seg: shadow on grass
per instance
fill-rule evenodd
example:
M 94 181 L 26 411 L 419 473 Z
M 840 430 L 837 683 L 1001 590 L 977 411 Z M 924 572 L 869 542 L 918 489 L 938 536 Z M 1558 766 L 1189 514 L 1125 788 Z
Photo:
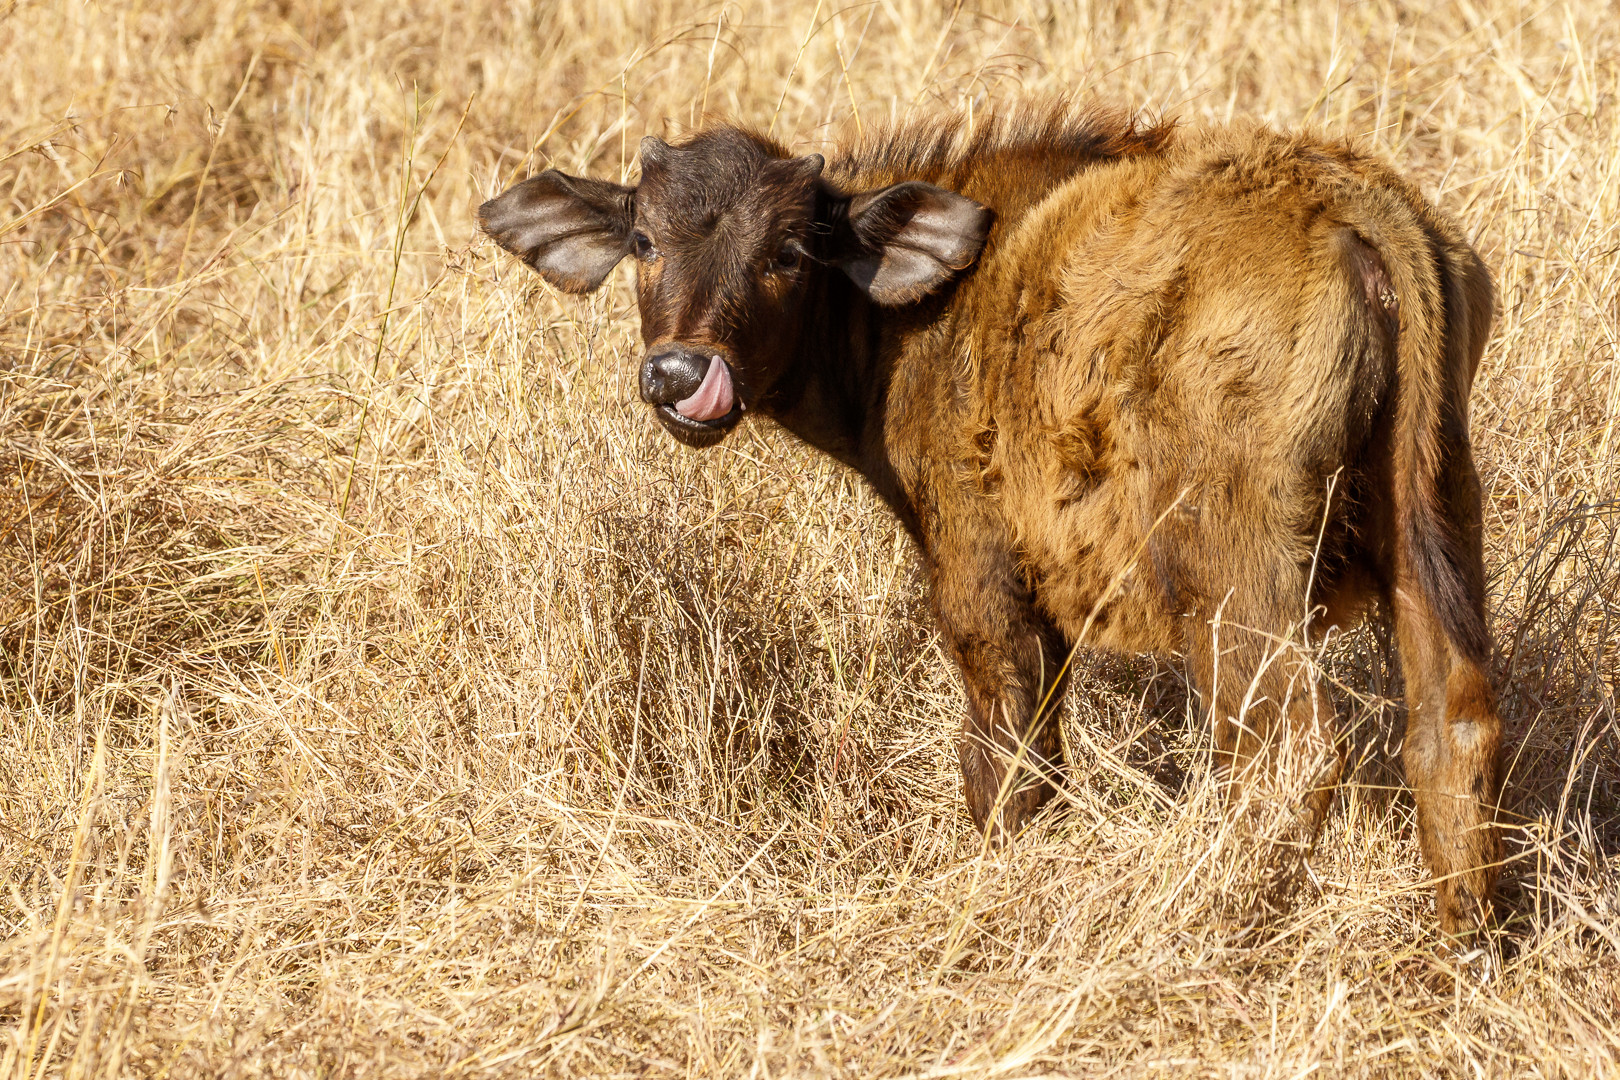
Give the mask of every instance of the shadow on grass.
M 903 582 L 895 587 L 893 601 L 876 613 L 842 610 L 838 598 L 795 591 L 791 583 L 808 572 L 768 531 L 750 537 L 747 518 L 697 529 L 658 515 L 602 515 L 594 523 L 601 622 L 612 635 L 616 686 L 607 700 L 632 706 L 612 709 L 609 738 L 621 760 L 637 746 L 636 780 L 662 800 L 690 799 L 695 780 L 731 821 L 775 801 L 799 813 L 818 811 L 834 792 L 858 804 L 871 829 L 909 813 L 903 780 L 872 781 L 882 766 L 873 748 L 888 711 L 901 712 L 926 672 L 931 636 L 913 589 Z M 850 672 L 854 661 L 871 666 L 869 680 Z

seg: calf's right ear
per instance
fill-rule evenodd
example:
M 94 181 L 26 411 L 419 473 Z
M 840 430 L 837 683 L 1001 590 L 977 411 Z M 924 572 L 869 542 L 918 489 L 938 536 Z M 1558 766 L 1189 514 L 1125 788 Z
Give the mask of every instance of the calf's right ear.
M 599 180 L 571 177 L 552 169 L 519 183 L 478 208 L 479 226 L 505 250 L 512 252 L 558 288 L 575 294 L 594 291 L 629 250 L 633 216 L 632 203 L 635 189 Z

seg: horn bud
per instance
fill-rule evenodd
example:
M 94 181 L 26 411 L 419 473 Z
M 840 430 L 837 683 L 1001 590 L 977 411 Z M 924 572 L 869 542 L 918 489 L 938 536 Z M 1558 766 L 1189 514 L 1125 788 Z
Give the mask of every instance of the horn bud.
M 639 155 L 644 169 L 650 166 L 657 167 L 663 164 L 670 149 L 669 145 L 655 135 L 648 135 L 641 140 L 639 146 Z

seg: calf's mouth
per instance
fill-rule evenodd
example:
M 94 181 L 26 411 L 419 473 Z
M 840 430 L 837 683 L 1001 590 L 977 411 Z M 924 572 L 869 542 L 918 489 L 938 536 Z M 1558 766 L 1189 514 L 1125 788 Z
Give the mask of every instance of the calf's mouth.
M 654 406 L 660 422 L 681 442 L 700 449 L 718 442 L 741 418 L 743 407 L 730 366 L 719 353 L 701 354 L 681 349 L 682 356 L 672 357 L 669 353 L 649 359 L 643 373 L 642 397 Z

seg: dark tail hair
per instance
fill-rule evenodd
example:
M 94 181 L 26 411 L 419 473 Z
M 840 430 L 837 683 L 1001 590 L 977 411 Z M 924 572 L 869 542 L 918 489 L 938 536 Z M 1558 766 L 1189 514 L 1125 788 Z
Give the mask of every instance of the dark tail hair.
M 1489 656 L 1490 640 L 1484 613 L 1480 496 L 1468 435 L 1468 395 L 1492 319 L 1494 299 L 1489 273 L 1468 244 L 1415 193 L 1410 193 L 1393 228 L 1379 229 L 1401 235 L 1381 237 L 1397 244 L 1379 243 L 1395 289 L 1399 315 L 1396 356 L 1396 435 L 1394 444 L 1397 565 L 1402 579 L 1416 585 L 1453 646 L 1476 663 Z

